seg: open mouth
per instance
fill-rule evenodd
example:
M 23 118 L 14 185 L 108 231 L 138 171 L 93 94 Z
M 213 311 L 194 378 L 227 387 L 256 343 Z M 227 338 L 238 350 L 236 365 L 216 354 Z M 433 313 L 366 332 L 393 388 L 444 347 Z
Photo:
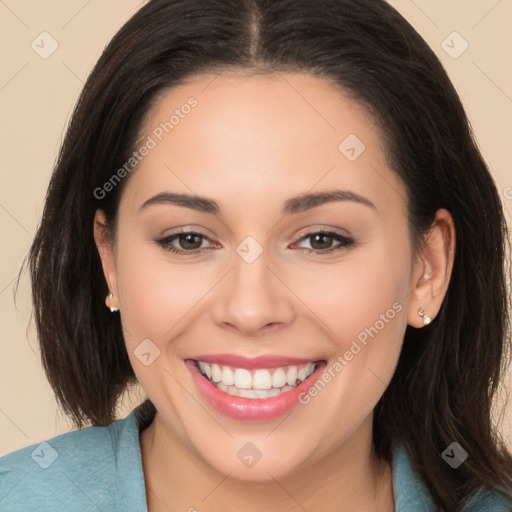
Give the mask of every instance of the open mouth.
M 292 390 L 311 376 L 321 361 L 311 362 L 300 365 L 293 365 L 271 368 L 250 370 L 245 368 L 237 368 L 229 365 L 215 364 L 202 361 L 193 361 L 200 374 L 218 389 L 234 396 L 253 399 L 264 399 L 274 397 Z

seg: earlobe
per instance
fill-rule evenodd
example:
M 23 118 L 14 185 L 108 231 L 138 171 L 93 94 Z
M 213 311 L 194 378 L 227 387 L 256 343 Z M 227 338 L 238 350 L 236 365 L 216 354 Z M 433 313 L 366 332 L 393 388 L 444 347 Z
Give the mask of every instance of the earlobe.
M 117 288 L 116 270 L 113 243 L 109 235 L 105 215 L 103 211 L 98 209 L 95 214 L 93 227 L 95 243 L 99 254 L 105 279 L 109 290 L 109 294 L 106 298 L 106 305 L 112 311 L 119 310 L 116 304 Z
M 413 275 L 411 294 L 408 311 L 408 324 L 414 327 L 421 327 L 429 324 L 434 320 L 440 309 L 448 288 L 452 272 L 455 254 L 455 228 L 452 216 L 446 209 L 439 209 L 436 213 L 435 218 L 426 236 L 425 241 L 416 259 Z

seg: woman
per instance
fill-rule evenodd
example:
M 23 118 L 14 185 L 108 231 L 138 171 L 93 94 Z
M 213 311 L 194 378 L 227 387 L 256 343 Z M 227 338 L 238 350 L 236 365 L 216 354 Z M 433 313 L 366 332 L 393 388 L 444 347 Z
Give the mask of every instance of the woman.
M 72 119 L 49 188 L 43 218 L 29 255 L 36 319 L 44 366 L 60 405 L 81 429 L 0 458 L 2 510 L 254 510 L 511 511 L 512 458 L 491 424 L 490 409 L 510 349 L 506 264 L 506 226 L 496 187 L 472 137 L 465 112 L 441 64 L 413 28 L 382 0 L 206 0 L 152 0 L 127 22 L 109 44 L 86 83 Z M 123 420 L 114 421 L 117 400 L 128 385 L 138 381 L 149 397 Z

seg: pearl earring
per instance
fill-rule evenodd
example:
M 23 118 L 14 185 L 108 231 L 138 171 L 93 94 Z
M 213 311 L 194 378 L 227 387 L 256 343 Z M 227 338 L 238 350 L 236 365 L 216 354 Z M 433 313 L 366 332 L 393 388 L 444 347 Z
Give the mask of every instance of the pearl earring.
M 119 308 L 112 306 L 113 299 L 113 295 L 111 292 L 108 296 L 108 299 L 110 299 L 110 303 L 111 305 L 109 307 L 111 312 L 118 312 L 119 310 Z
M 418 312 L 419 317 L 423 317 L 424 323 L 424 325 L 428 325 L 431 321 L 431 318 L 425 313 L 424 308 L 420 308 Z

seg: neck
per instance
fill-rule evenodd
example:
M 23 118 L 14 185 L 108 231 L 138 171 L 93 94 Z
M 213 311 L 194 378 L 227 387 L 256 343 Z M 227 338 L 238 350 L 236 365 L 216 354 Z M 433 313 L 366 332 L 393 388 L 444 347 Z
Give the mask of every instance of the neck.
M 278 480 L 270 475 L 267 481 L 244 481 L 233 478 L 216 470 L 185 445 L 165 424 L 157 412 L 152 423 L 140 435 L 141 452 L 146 485 L 148 512 L 175 510 L 205 511 L 212 512 L 231 510 L 243 510 L 247 512 L 259 512 L 263 510 L 286 510 L 291 512 L 309 510 L 358 512 L 379 510 L 383 512 L 394 511 L 394 504 L 391 468 L 389 464 L 376 458 L 371 448 L 371 416 L 366 425 L 361 427 L 356 435 L 326 457 L 311 465 L 299 469 L 287 476 Z M 360 435 L 365 429 L 370 435 Z

